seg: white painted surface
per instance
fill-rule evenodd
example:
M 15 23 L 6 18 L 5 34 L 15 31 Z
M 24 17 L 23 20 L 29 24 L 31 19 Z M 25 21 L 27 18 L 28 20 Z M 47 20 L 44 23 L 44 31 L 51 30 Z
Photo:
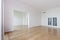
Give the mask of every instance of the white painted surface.
M 54 9 L 50 9 L 44 12 L 47 12 L 45 13 L 41 13 L 41 25 L 48 26 L 48 17 L 54 18 L 52 17 L 57 17 L 57 25 L 59 26 L 49 26 L 51 27 L 55 27 L 60 28 L 60 8 L 52 8 Z
M 2 31 L 1 27 L 2 29 L 2 18 L 1 20 L 2 12 L 1 8 L 2 10 L 1 6 L 3 6 L 1 4 L 2 0 L 0 0 L 0 40 L 2 40 L 1 32 L 2 34 L 1 30 Z
M 13 17 L 14 22 L 13 20 L 13 26 L 22 25 L 23 25 L 23 19 L 20 17 Z
M 15 20 L 13 20 L 14 16 L 13 18 L 14 10 L 16 10 L 24 12 L 28 12 L 28 8 L 30 8 L 28 6 L 23 4 L 19 4 L 17 1 L 9 0 L 5 0 L 4 3 L 5 7 L 4 5 L 4 23 L 5 31 L 4 29 L 5 32 L 10 31 L 14 30 L 13 29 L 13 25 L 14 26 L 12 22 Z
M 60 0 L 18 0 L 18 1 L 32 6 L 39 10 L 45 10 L 54 8 L 59 7 L 60 7 Z
M 16 0 L 4 0 L 4 30 L 5 32 L 9 31 L 13 31 L 13 23 L 11 22 L 15 21 L 13 19 L 13 14 L 14 12 L 13 11 L 15 10 L 23 12 L 25 12 L 29 13 L 30 17 L 29 15 L 29 27 L 35 26 L 36 24 L 36 26 L 41 24 L 40 23 L 39 21 L 40 21 L 39 17 L 40 19 L 40 14 L 38 10 L 31 6 L 23 3 Z M 38 21 L 38 19 L 39 19 L 39 20 Z M 24 22 L 24 24 L 25 24 L 25 23 Z
M 40 20 L 41 16 L 40 13 L 35 11 L 29 15 L 29 26 L 31 27 L 40 26 L 40 24 L 41 18 Z
M 23 25 L 28 25 L 28 16 L 30 15 L 26 14 L 26 16 L 23 16 Z
M 13 18 L 14 22 L 13 20 L 13 26 L 22 25 L 28 25 L 28 17 L 27 13 L 26 13 L 22 12 L 24 13 L 19 13 L 19 16 L 16 15 L 17 13 L 14 15 L 13 14 Z
M 41 24 L 42 25 L 47 25 L 47 17 L 49 17 L 55 16 L 60 17 L 57 15 L 59 14 L 58 11 L 57 9 L 52 9 L 55 8 L 60 7 L 60 0 L 4 0 L 4 6 L 5 4 L 4 10 L 5 8 L 4 15 L 5 13 L 4 17 L 5 19 L 4 20 L 5 24 L 4 22 L 5 26 L 4 24 L 5 28 L 5 31 L 9 30 L 8 31 L 14 30 L 12 29 L 13 25 L 12 23 L 13 21 L 12 22 L 13 17 L 13 11 L 16 10 L 23 12 L 25 12 L 29 13 L 29 23 L 28 21 L 29 27 L 37 26 Z M 48 13 L 42 13 L 41 15 L 41 11 L 45 11 L 44 10 L 48 10 L 49 11 L 46 11 Z M 24 23 L 28 24 L 27 23 L 24 19 L 25 22 L 22 24 L 26 24 Z M 47 9 L 51 9 L 49 10 Z M 53 12 L 53 10 L 54 10 L 54 11 Z M 48 15 L 49 15 L 50 16 L 48 16 Z M 59 19 L 58 18 L 58 20 L 59 20 Z M 41 21 L 41 22 L 40 23 L 40 21 Z M 58 21 L 58 23 L 59 23 L 59 22 Z M 59 24 L 58 25 L 59 27 Z M 58 14 L 57 14 L 57 13 L 58 13 Z

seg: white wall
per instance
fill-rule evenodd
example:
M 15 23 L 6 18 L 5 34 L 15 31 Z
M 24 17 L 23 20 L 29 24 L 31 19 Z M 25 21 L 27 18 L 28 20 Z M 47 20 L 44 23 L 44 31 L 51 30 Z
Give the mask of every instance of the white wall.
M 20 16 L 20 19 L 19 17 L 15 17 L 13 18 L 14 22 L 13 20 L 13 26 L 22 25 L 23 23 L 22 24 L 23 20 Z
M 12 22 L 15 20 L 13 20 L 14 16 L 14 10 L 16 10 L 24 12 L 28 12 L 28 6 L 21 3 L 20 5 L 17 1 L 11 0 L 5 0 L 4 3 L 4 25 L 5 29 L 4 27 L 5 31 L 4 29 L 5 32 L 10 31 L 14 30 L 13 29 L 13 25 L 14 26 Z
M 15 20 L 11 20 L 13 19 L 13 14 L 14 12 L 12 11 L 17 10 L 23 12 L 25 12 L 29 13 L 30 17 L 29 15 L 29 27 L 35 26 L 36 24 L 36 26 L 41 24 L 40 23 L 39 21 L 40 21 L 39 17 L 40 19 L 40 14 L 38 10 L 37 10 L 33 7 L 30 6 L 23 3 L 21 3 L 16 0 L 4 0 L 4 27 L 5 31 L 4 29 L 5 32 L 14 30 L 11 28 L 13 28 L 13 24 L 11 23 Z M 38 19 L 39 19 L 39 20 L 38 21 Z
M 48 17 L 52 17 L 50 18 L 54 17 L 57 17 L 57 25 L 59 26 L 50 26 L 52 27 L 56 27 L 60 28 L 60 8 L 52 8 L 54 9 L 50 9 L 44 12 L 47 12 L 45 13 L 41 13 L 41 25 L 46 26 L 48 26 Z
M 1 23 L 2 19 L 1 20 L 2 13 L 2 9 L 1 11 L 2 7 L 1 8 L 2 4 L 1 6 L 1 0 L 0 1 L 0 40 L 2 40 L 1 32 L 2 33 L 1 31 L 3 30 L 1 30 L 2 26 L 2 21 Z
M 30 15 L 26 14 L 27 15 L 23 16 L 23 25 L 28 25 L 28 16 Z
M 30 13 L 29 18 L 29 26 L 31 27 L 40 26 L 41 17 L 40 12 L 36 11 L 38 12 L 34 11 L 32 12 L 34 13 Z
M 28 17 L 27 13 L 23 13 L 25 12 L 21 13 L 17 14 L 19 15 L 14 14 L 16 15 L 12 15 L 14 16 L 13 19 L 14 20 L 13 23 L 14 26 L 21 25 L 28 25 Z

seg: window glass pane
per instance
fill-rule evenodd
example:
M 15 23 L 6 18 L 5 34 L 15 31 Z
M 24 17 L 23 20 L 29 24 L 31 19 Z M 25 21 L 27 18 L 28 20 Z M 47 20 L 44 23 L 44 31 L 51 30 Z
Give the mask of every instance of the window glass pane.
M 48 18 L 48 25 L 52 25 L 52 18 Z
M 53 26 L 57 26 L 57 18 L 55 17 L 53 17 Z

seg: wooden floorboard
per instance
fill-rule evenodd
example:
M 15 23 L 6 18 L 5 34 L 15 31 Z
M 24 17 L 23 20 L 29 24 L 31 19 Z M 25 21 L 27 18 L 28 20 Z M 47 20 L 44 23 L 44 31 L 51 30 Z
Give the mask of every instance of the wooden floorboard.
M 16 30 L 12 32 L 5 34 L 4 38 L 5 36 L 5 40 L 60 40 L 60 30 L 58 29 L 54 29 L 54 27 L 52 31 L 52 28 L 50 28 L 42 26 L 42 28 L 40 25 L 39 27 L 35 27 L 28 29 L 27 28 L 22 30 L 23 29 L 19 30 Z M 17 29 L 19 29 L 18 27 Z

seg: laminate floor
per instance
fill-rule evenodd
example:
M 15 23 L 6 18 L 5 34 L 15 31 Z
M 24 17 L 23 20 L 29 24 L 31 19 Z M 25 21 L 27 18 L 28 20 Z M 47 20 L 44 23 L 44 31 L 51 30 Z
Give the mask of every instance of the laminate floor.
M 48 28 L 49 27 L 40 26 L 39 27 L 35 27 L 28 29 L 29 28 L 23 29 L 16 28 L 20 30 L 17 30 L 10 32 L 6 34 L 5 33 L 4 40 L 60 40 L 60 29 Z

